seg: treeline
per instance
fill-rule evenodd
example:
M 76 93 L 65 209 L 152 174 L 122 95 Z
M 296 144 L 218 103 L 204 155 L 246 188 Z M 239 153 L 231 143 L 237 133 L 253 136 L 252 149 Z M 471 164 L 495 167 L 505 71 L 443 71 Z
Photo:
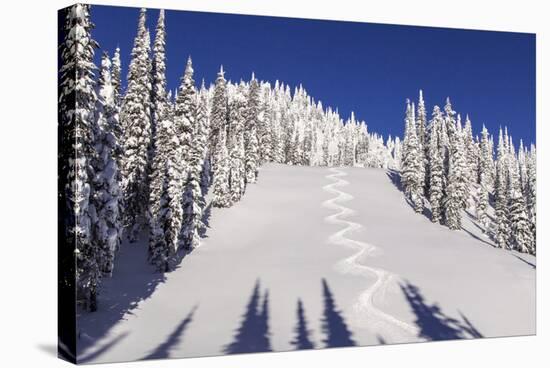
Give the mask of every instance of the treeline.
M 357 121 L 353 115 L 344 121 L 336 111 L 315 100 L 299 85 L 292 94 L 289 85 L 256 80 L 254 73 L 249 81 L 228 82 L 221 67 L 214 85 L 196 87 L 191 57 L 187 62 L 179 88 L 173 93 L 167 90 L 165 12 L 160 10 L 153 42 L 146 26 L 146 9 L 140 10 L 137 32 L 132 50 L 125 92 L 122 88 L 120 49 L 116 49 L 112 58 L 103 51 L 99 73 L 94 63 L 94 55 L 99 46 L 93 39 L 89 5 L 77 4 L 67 9 L 62 41 L 60 45 L 61 64 L 59 73 L 60 183 L 64 183 L 60 195 L 65 216 L 64 227 L 76 242 L 75 258 L 63 260 L 68 264 L 75 261 L 78 297 L 89 310 L 95 311 L 97 294 L 102 277 L 112 274 L 115 257 L 124 235 L 132 241 L 147 237 L 149 260 L 162 273 L 174 268 L 180 250 L 187 252 L 199 245 L 207 192 L 213 206 L 228 207 L 240 200 L 248 185 L 256 182 L 260 166 L 267 161 L 295 165 L 328 166 L 339 165 L 400 168 L 401 146 L 399 138 L 384 140 L 381 136 L 368 132 L 365 121 Z
M 460 115 L 454 111 L 449 98 L 442 111 L 436 104 L 428 122 L 425 104 L 421 90 L 416 108 L 414 102 L 407 101 L 403 147 L 401 181 L 406 195 L 417 212 L 422 212 L 425 205 L 430 204 L 432 222 L 444 224 L 454 230 L 462 229 L 463 211 L 469 207 L 472 193 L 478 221 L 486 232 L 492 236 L 498 247 L 536 254 L 536 147 L 532 144 L 529 149 L 520 142 L 517 152 L 507 129 L 500 129 L 499 133 L 495 160 L 494 147 L 494 139 L 483 125 L 481 136 L 473 136 L 471 121 L 467 115 L 463 125 Z M 494 213 L 489 213 L 490 203 L 494 209 Z

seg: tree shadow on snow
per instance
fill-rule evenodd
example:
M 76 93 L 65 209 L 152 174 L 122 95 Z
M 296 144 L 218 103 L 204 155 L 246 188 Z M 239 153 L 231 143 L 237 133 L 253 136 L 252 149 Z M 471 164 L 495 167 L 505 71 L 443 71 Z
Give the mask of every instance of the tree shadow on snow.
M 121 334 L 102 346 L 96 350 L 77 359 L 78 364 L 87 363 L 92 361 L 110 350 L 121 341 L 128 335 L 127 331 L 126 333 Z
M 459 312 L 462 321 L 450 317 L 444 314 L 440 307 L 436 304 L 428 305 L 425 300 L 418 287 L 406 282 L 401 288 L 412 310 L 416 316 L 416 323 L 419 328 L 419 337 L 432 341 L 471 338 L 480 338 L 484 337 L 463 314 Z
M 407 204 L 414 210 L 414 205 L 410 199 L 405 195 L 401 181 L 401 176 L 399 172 L 393 169 L 389 169 L 385 172 L 391 182 L 397 189 L 403 193 L 403 196 Z M 425 204 L 422 211 L 422 215 L 431 221 L 432 214 L 430 209 Z
M 495 240 L 495 235 L 493 230 L 489 227 L 489 229 L 484 229 L 481 225 L 477 223 L 477 218 L 472 214 L 468 211 L 464 211 L 467 215 L 473 225 L 475 226 L 492 241 L 494 242 Z M 470 235 L 478 240 L 479 240 L 493 247 L 497 247 L 494 243 L 490 243 L 475 235 L 469 231 L 462 227 L 463 230 Z
M 314 349 L 315 346 L 310 337 L 311 332 L 307 326 L 307 320 L 305 315 L 305 311 L 301 299 L 298 299 L 297 306 L 297 322 L 296 326 L 294 330 L 295 334 L 294 339 L 290 343 L 297 350 Z
M 202 220 L 203 225 L 199 231 L 199 235 L 202 239 L 207 237 L 206 232 L 208 231 L 206 230 L 210 228 L 210 220 L 212 208 L 212 202 L 209 202 L 207 206 L 204 209 L 201 220 Z
M 472 232 L 468 230 L 463 226 L 462 225 L 462 230 L 466 233 L 472 237 L 477 240 L 494 248 L 496 248 L 495 244 L 491 243 L 488 241 L 480 237 Z
M 267 289 L 262 299 L 260 293 L 260 281 L 257 280 L 245 310 L 242 321 L 233 338 L 232 342 L 222 349 L 227 354 L 251 353 L 256 352 L 267 352 L 272 351 L 270 342 L 269 323 L 269 295 Z
M 224 353 L 231 354 L 262 352 L 272 351 L 270 340 L 269 323 L 269 295 L 267 290 L 261 295 L 260 281 L 258 279 L 254 286 L 240 324 L 233 337 L 233 341 L 223 348 Z M 351 333 L 341 313 L 337 308 L 332 292 L 326 280 L 322 278 L 322 290 L 324 307 L 321 322 L 321 329 L 324 335 L 323 342 L 326 348 L 356 346 Z M 315 344 L 311 337 L 311 332 L 308 327 L 305 309 L 302 300 L 298 298 L 296 313 L 297 319 L 294 331 L 294 336 L 290 343 L 297 350 L 316 349 Z
M 162 344 L 160 344 L 152 353 L 141 359 L 164 359 L 170 357 L 170 353 L 172 349 L 181 345 L 184 332 L 193 319 L 194 314 L 199 306 L 195 306 L 188 314 L 178 325 Z
M 515 257 L 520 260 L 534 269 L 536 269 L 536 265 L 526 260 L 521 257 L 514 254 L 514 258 Z
M 164 274 L 157 272 L 148 264 L 146 247 L 141 243 L 123 245 L 117 259 L 125 261 L 116 263 L 112 278 L 106 278 L 103 283 L 98 298 L 99 309 L 95 312 L 78 311 L 77 323 L 78 333 L 77 346 L 78 356 L 86 354 L 89 349 L 94 347 L 100 339 L 107 336 L 112 327 L 132 314 L 132 311 L 138 307 L 139 303 L 151 297 L 159 284 L 165 282 L 166 278 Z
M 323 341 L 327 348 L 334 347 L 356 346 L 356 342 L 353 340 L 352 335 L 340 311 L 337 310 L 333 295 L 326 280 L 322 278 L 322 283 L 324 303 L 323 317 L 321 321 L 322 329 L 325 335 L 325 339 Z

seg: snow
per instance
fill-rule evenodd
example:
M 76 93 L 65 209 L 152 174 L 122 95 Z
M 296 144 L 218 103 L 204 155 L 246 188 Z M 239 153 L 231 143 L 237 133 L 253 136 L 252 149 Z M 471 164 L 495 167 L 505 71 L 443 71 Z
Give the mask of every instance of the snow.
M 235 342 L 236 331 L 251 324 L 243 322 L 255 285 L 259 281 L 260 305 L 264 300 L 264 293 L 269 292 L 267 319 L 271 349 L 275 351 L 293 350 L 297 327 L 305 321 L 297 318 L 298 300 L 302 300 L 303 316 L 310 332 L 309 339 L 316 348 L 338 345 L 338 338 L 361 345 L 482 336 L 486 337 L 535 334 L 535 284 L 536 262 L 533 256 L 495 248 L 466 214 L 462 226 L 468 230 L 453 231 L 430 221 L 429 216 L 415 213 L 399 189 L 399 180 L 383 169 L 302 167 L 271 164 L 261 167 L 257 184 L 249 185 L 243 199 L 229 208 L 212 208 L 206 212 L 208 227 L 201 246 L 183 258 L 178 269 L 164 275 L 158 273 L 146 262 L 147 248 L 144 241 L 122 245 L 112 278 L 103 281 L 97 313 L 81 313 L 77 322 L 80 335 L 78 351 L 79 362 L 114 362 L 148 358 L 191 357 L 223 354 L 226 347 Z M 332 334 L 330 339 L 322 332 L 322 320 Z M 249 337 L 260 332 L 251 329 Z M 323 279 L 328 288 L 323 291 Z

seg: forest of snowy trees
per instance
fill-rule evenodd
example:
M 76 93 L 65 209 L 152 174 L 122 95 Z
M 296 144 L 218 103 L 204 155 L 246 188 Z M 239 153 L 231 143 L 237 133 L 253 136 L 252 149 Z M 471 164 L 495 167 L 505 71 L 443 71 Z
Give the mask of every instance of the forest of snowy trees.
M 460 229 L 462 214 L 474 193 L 478 219 L 494 236 L 498 246 L 535 254 L 535 146 L 527 150 L 521 143 L 517 153 L 508 132 L 500 132 L 495 161 L 493 151 L 493 139 L 484 127 L 480 137 L 473 138 L 471 122 L 467 117 L 464 126 L 448 100 L 443 110 L 435 106 L 429 122 L 422 93 L 417 105 L 407 102 L 406 127 L 403 143 L 399 137 L 385 139 L 368 131 L 366 123 L 351 116 L 344 120 L 338 112 L 313 99 L 301 85 L 293 89 L 278 81 L 272 83 L 257 79 L 253 73 L 248 81 L 229 81 L 222 66 L 213 85 L 196 84 L 191 56 L 186 62 L 177 92 L 167 91 L 165 56 L 166 38 L 164 10 L 160 12 L 153 40 L 146 26 L 146 9 L 141 9 L 124 92 L 121 73 L 120 50 L 115 49 L 112 58 L 103 50 L 100 69 L 94 63 L 94 55 L 99 46 L 93 39 L 89 5 L 77 4 L 67 9 L 60 51 L 61 57 L 59 100 L 63 133 L 60 139 L 60 175 L 66 175 L 63 194 L 67 213 L 74 213 L 74 223 L 66 226 L 76 240 L 76 267 L 78 296 L 88 310 L 97 310 L 96 298 L 101 279 L 112 273 L 116 254 L 124 236 L 133 241 L 147 235 L 149 260 L 160 272 L 172 271 L 178 259 L 178 252 L 189 252 L 199 245 L 207 199 L 214 207 L 229 207 L 240 200 L 247 188 L 258 180 L 259 167 L 266 162 L 310 166 L 354 166 L 392 169 L 400 172 L 404 191 L 418 213 L 429 203 L 433 221 L 443 223 L 452 229 Z M 495 208 L 494 215 L 488 211 L 492 202 Z
M 492 237 L 498 247 L 532 254 L 536 254 L 536 148 L 532 144 L 529 149 L 520 141 L 517 152 L 507 129 L 500 129 L 496 151 L 496 160 L 494 153 L 494 139 L 483 125 L 481 136 L 473 136 L 471 121 L 467 115 L 463 125 L 460 114 L 455 113 L 448 97 L 442 112 L 439 106 L 435 105 L 430 120 L 428 121 L 425 103 L 421 90 L 416 108 L 414 102 L 407 100 L 401 171 L 401 182 L 406 196 L 417 212 L 421 213 L 428 202 L 431 213 L 431 218 L 434 223 L 442 223 L 454 230 L 462 229 L 462 216 L 467 208 L 474 205 L 477 219 L 486 233 Z M 489 212 L 490 205 L 495 208 L 494 214 Z

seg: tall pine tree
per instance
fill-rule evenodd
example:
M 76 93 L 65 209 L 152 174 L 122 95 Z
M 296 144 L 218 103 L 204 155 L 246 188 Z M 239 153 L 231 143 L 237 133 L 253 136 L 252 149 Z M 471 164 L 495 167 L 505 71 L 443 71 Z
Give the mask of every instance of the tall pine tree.
M 401 182 L 406 195 L 411 202 L 416 212 L 420 213 L 423 209 L 423 199 L 422 195 L 423 191 L 423 174 L 421 148 L 417 136 L 414 115 L 414 105 L 407 101 L 407 107 L 405 123 L 406 125 L 401 178 Z
M 141 9 L 139 18 L 137 34 L 132 52 L 131 62 L 129 67 L 127 92 L 124 98 L 120 116 L 124 133 L 124 153 L 123 164 L 121 168 L 123 179 L 123 187 L 125 210 L 125 224 L 129 229 L 130 240 L 135 240 L 146 223 L 147 206 L 149 195 L 148 189 L 149 185 L 148 180 L 152 138 L 151 117 L 151 69 L 149 33 L 145 26 L 146 18 L 146 9 Z
M 451 230 L 460 230 L 462 222 L 462 211 L 466 206 L 469 192 L 466 157 L 462 132 L 459 129 L 459 125 L 456 127 L 449 126 L 450 134 L 450 152 L 445 203 L 445 223 Z
M 89 309 L 94 312 L 97 308 L 96 298 L 102 274 L 101 265 L 102 248 L 91 239 L 95 208 L 90 208 L 90 200 L 93 195 L 92 181 L 96 175 L 92 163 L 95 153 L 94 140 L 94 111 L 97 98 L 95 90 L 94 72 L 96 68 L 93 62 L 95 50 L 99 45 L 90 37 L 93 24 L 90 20 L 89 5 L 77 4 L 67 9 L 64 30 L 64 40 L 60 47 L 62 65 L 60 69 L 59 92 L 59 143 L 61 148 L 59 153 L 60 189 L 60 207 L 64 214 L 64 226 L 68 249 L 72 249 L 76 242 L 76 270 L 74 269 L 75 259 L 70 256 L 61 260 L 66 269 L 76 271 L 77 297 L 85 300 Z M 62 286 L 72 283 L 73 274 L 68 274 Z
M 198 246 L 200 242 L 200 238 L 199 233 L 202 228 L 202 211 L 204 207 L 204 199 L 201 184 L 201 176 L 203 165 L 205 146 L 206 148 L 206 131 L 204 130 L 203 121 L 197 119 L 198 101 L 193 78 L 193 70 L 191 57 L 188 58 L 182 86 L 178 95 L 177 109 L 181 103 L 182 115 L 186 121 L 185 128 L 190 127 L 190 134 L 181 135 L 184 140 L 182 143 L 183 151 L 188 153 L 183 157 L 186 161 L 186 180 L 184 184 L 183 203 L 183 210 L 184 216 L 182 230 L 182 239 L 183 247 L 188 250 L 192 250 Z
M 152 73 L 152 81 L 151 106 L 152 110 L 151 119 L 151 127 L 152 137 L 155 137 L 156 126 L 162 115 L 165 108 L 167 108 L 168 101 L 166 87 L 167 83 L 166 78 L 166 68 L 165 61 L 166 57 L 165 48 L 166 42 L 165 19 L 165 13 L 162 8 L 159 13 L 155 34 L 155 38 L 153 46 Z
M 231 201 L 233 203 L 238 202 L 244 193 L 246 184 L 245 159 L 244 133 L 247 114 L 246 86 L 242 82 L 235 90 L 230 102 L 230 133 L 229 144 L 230 166 L 230 179 Z
M 443 163 L 442 150 L 439 143 L 439 134 L 441 130 L 441 126 L 440 123 L 436 122 L 437 126 L 433 125 L 430 131 L 429 148 L 428 154 L 429 160 L 429 199 L 431 207 L 431 218 L 433 222 L 437 223 L 441 222 L 442 218 L 444 194 L 443 190 L 445 178 Z M 434 111 L 436 119 L 438 109 Z
M 258 173 L 259 159 L 258 150 L 259 152 L 257 130 L 259 125 L 260 111 L 260 90 L 259 85 L 253 74 L 252 79 L 249 86 L 248 103 L 247 120 L 245 126 L 245 133 L 244 137 L 245 149 L 245 161 L 246 183 L 255 183 Z
M 500 128 L 497 155 L 495 185 L 495 206 L 496 228 L 496 243 L 499 248 L 509 248 L 510 233 L 508 196 L 509 190 L 508 185 L 509 181 L 507 155 L 508 155 L 505 142 L 507 140 L 503 136 L 502 130 Z
M 93 192 L 92 201 L 95 211 L 95 216 L 92 234 L 92 241 L 102 252 L 100 259 L 100 267 L 103 272 L 111 274 L 113 270 L 115 254 L 119 247 L 122 226 L 120 220 L 120 205 L 121 193 L 118 181 L 119 177 L 118 172 L 119 170 L 116 159 L 117 141 L 118 113 L 115 101 L 115 96 L 111 76 L 111 63 L 108 56 L 105 52 L 102 58 L 100 76 L 98 86 L 98 99 L 96 104 L 95 151 L 93 163 L 94 169 Z

